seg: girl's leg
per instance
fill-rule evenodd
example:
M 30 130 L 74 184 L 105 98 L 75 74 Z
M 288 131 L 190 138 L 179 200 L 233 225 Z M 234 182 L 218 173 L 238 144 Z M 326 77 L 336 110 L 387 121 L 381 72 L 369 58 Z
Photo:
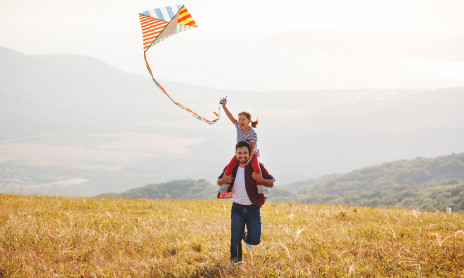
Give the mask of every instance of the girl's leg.
M 250 163 L 254 171 L 254 172 L 259 173 L 261 172 L 259 165 L 258 157 L 255 155 L 254 155 Z M 256 183 L 259 195 L 260 194 L 265 194 L 269 193 L 269 190 L 262 185 L 257 182 Z
M 238 161 L 236 157 L 234 156 L 227 166 L 225 173 L 225 175 L 232 175 L 234 168 L 238 165 Z M 228 192 L 229 190 L 230 185 L 228 184 L 224 184 L 223 186 L 218 189 L 218 193 L 220 194 Z M 218 195 L 220 199 L 221 196 L 222 195 Z
M 253 157 L 250 163 L 254 171 L 254 172 L 259 173 L 261 172 L 259 165 L 259 163 L 257 155 L 253 155 Z
M 238 165 L 238 161 L 236 157 L 237 156 L 234 156 L 229 163 L 226 170 L 225 175 L 232 175 L 234 168 Z
M 254 172 L 259 174 L 261 171 L 259 165 L 259 163 L 257 155 L 253 155 L 253 157 L 250 163 L 254 171 Z M 258 184 L 260 183 L 256 182 L 257 185 L 260 185 Z

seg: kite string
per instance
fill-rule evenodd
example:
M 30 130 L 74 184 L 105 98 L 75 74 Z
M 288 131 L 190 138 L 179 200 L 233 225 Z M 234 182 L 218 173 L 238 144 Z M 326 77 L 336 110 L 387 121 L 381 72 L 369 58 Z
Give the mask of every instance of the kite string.
M 198 119 L 203 121 L 209 124 L 213 124 L 218 120 L 220 119 L 220 107 L 218 107 L 218 113 L 214 112 L 213 113 L 215 114 L 216 118 L 213 120 L 209 120 L 203 117 L 202 117 L 185 106 L 171 98 L 171 97 L 166 91 L 156 80 L 153 75 L 150 67 L 147 60 L 146 55 L 146 51 L 144 51 L 144 57 L 146 64 L 148 70 L 152 78 L 152 79 L 155 83 L 172 102 L 181 108 L 192 114 L 192 115 Z

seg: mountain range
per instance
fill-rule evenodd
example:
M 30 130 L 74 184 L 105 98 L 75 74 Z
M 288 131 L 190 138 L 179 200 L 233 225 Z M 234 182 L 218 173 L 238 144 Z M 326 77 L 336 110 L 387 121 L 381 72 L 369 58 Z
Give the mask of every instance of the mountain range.
M 0 73 L 2 77 L 0 87 L 0 193 L 44 194 L 78 196 L 93 196 L 107 192 L 123 192 L 144 184 L 158 184 L 176 180 L 205 180 L 212 183 L 234 153 L 235 130 L 226 117 L 211 126 L 202 123 L 175 106 L 152 82 L 148 74 L 144 76 L 127 73 L 110 66 L 94 58 L 72 55 L 25 55 L 10 49 L 0 47 Z M 224 90 L 158 80 L 172 96 L 188 107 L 206 117 L 218 109 L 219 98 L 228 96 L 228 107 L 234 114 L 244 109 L 250 110 L 254 118 L 259 115 L 261 122 L 257 129 L 261 155 L 260 159 L 276 178 L 278 186 L 335 173 L 341 173 L 394 160 L 437 156 L 464 151 L 464 113 L 462 109 L 464 87 L 408 90 L 396 89 L 323 90 L 315 91 L 250 91 Z M 163 71 L 153 63 L 154 76 Z M 142 59 L 139 66 L 145 67 Z

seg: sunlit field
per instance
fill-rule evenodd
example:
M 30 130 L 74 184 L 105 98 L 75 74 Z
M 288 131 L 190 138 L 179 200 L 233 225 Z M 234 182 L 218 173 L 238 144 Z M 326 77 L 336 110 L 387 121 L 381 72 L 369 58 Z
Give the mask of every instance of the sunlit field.
M 460 277 L 464 275 L 464 214 L 458 211 L 433 212 L 398 209 L 276 203 L 267 203 L 261 211 L 263 226 L 262 243 L 253 249 L 253 253 L 244 253 L 244 262 L 238 265 L 229 265 L 230 223 L 230 201 L 196 201 L 140 200 L 22 196 L 0 194 L 0 277 L 278 277 L 383 277 L 387 276 L 410 277 Z

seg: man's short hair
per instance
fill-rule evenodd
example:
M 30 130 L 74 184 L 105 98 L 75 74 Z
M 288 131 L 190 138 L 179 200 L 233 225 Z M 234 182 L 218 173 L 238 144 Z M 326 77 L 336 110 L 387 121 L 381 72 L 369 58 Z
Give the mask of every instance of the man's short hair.
M 251 152 L 251 145 L 248 143 L 244 141 L 240 141 L 242 142 L 238 142 L 236 145 L 236 151 L 239 148 L 246 146 L 248 149 L 250 154 Z

